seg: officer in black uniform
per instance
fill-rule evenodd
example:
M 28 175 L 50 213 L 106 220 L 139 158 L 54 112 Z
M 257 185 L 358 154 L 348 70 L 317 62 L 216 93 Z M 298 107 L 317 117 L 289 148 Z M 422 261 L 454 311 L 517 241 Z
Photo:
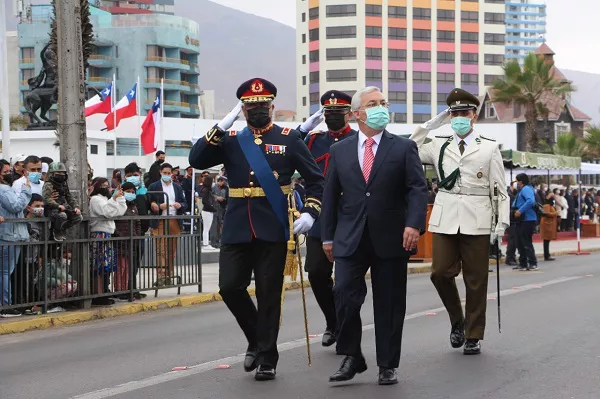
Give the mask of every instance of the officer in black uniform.
M 351 117 L 351 103 L 352 97 L 340 91 L 332 90 L 322 94 L 321 101 L 322 109 L 313 114 L 298 130 L 306 137 L 305 141 L 308 147 L 320 168 L 322 173 L 326 176 L 329 160 L 329 149 L 333 144 L 358 133 L 349 127 L 349 121 Z M 333 263 L 328 260 L 322 248 L 321 231 L 318 219 L 307 235 L 306 242 L 307 253 L 305 266 L 314 295 L 324 315 L 326 323 L 326 330 L 322 338 L 322 345 L 327 347 L 333 345 L 336 341 L 337 320 L 333 292 Z M 313 130 L 319 123 L 321 114 L 324 116 L 328 131 Z
M 273 107 L 272 102 L 277 93 L 276 87 L 266 79 L 254 78 L 242 84 L 237 91 L 237 96 L 240 101 L 233 111 L 194 144 L 189 156 L 190 165 L 197 169 L 203 169 L 224 163 L 230 185 L 228 206 L 224 220 L 219 265 L 219 292 L 249 341 L 244 366 L 248 373 L 256 368 L 255 380 L 274 380 L 279 356 L 277 349 L 284 267 L 286 259 L 289 228 L 286 201 L 282 211 L 279 201 L 282 192 L 286 195 L 291 192 L 291 179 L 296 169 L 306 181 L 307 199 L 301 215 L 294 223 L 294 234 L 308 233 L 320 211 L 324 178 L 298 131 L 272 124 Z M 228 131 L 242 109 L 248 126 L 240 131 Z M 257 309 L 247 291 L 253 271 L 255 276 Z

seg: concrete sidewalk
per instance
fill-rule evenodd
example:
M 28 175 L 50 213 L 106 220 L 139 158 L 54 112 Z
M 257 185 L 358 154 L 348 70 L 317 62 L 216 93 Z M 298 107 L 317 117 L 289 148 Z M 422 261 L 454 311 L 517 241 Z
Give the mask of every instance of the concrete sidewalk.
M 56 326 L 70 325 L 93 320 L 108 318 L 138 313 L 153 310 L 157 310 L 175 307 L 184 307 L 222 300 L 218 293 L 218 263 L 211 263 L 202 265 L 202 279 L 203 293 L 198 293 L 198 286 L 181 287 L 181 295 L 177 295 L 177 288 L 159 289 L 158 298 L 154 298 L 154 291 L 144 291 L 149 295 L 145 299 L 132 302 L 118 302 L 114 305 L 94 307 L 88 310 L 65 312 L 36 316 L 24 316 L 7 319 L 0 319 L 0 335 L 23 332 L 38 329 L 44 329 Z M 552 241 L 549 248 L 553 256 L 564 256 L 577 251 L 577 241 L 573 240 L 565 241 Z M 587 238 L 581 240 L 581 251 L 600 252 L 600 238 Z M 410 262 L 408 268 L 409 274 L 427 273 L 431 272 L 431 263 L 421 262 Z M 293 282 L 287 276 L 284 286 L 285 291 L 301 288 L 299 280 Z M 543 258 L 543 243 L 534 243 L 537 257 Z M 250 294 L 254 297 L 254 283 L 252 282 L 248 290 Z M 308 277 L 304 272 L 304 286 L 309 288 Z M 506 253 L 506 246 L 502 246 L 502 253 Z M 490 259 L 490 265 L 495 265 L 495 261 Z M 367 274 L 367 280 L 371 276 Z

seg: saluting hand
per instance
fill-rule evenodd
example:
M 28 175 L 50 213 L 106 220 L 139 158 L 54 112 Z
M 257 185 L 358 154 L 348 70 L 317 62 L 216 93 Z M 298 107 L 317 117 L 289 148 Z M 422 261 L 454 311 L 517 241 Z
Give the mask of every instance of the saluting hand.
M 420 235 L 419 230 L 415 228 L 411 227 L 405 227 L 403 238 L 403 247 L 406 251 L 410 251 L 414 249 L 416 249 Z

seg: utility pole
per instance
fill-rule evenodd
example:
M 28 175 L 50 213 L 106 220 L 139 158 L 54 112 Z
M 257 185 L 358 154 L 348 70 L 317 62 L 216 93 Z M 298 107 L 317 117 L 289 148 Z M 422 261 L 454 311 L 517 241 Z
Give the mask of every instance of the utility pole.
M 10 161 L 10 120 L 8 79 L 7 48 L 8 46 L 6 38 L 6 15 L 5 2 L 0 0 L 0 109 L 2 116 L 2 154 L 3 158 Z
M 80 0 L 56 0 L 56 17 L 58 52 L 57 50 L 58 78 L 58 103 L 59 115 L 57 128 L 60 142 L 60 158 L 67 168 L 69 188 L 84 214 L 88 214 L 87 177 L 88 172 L 86 124 L 84 112 L 85 106 L 85 93 L 82 38 L 82 28 Z M 73 252 L 73 264 L 80 266 L 78 271 L 82 278 L 82 292 L 85 296 L 90 293 L 90 274 L 87 245 L 79 244 Z M 79 238 L 87 233 L 82 223 L 80 230 L 72 232 Z M 83 306 L 87 308 L 91 307 L 91 300 L 85 300 Z

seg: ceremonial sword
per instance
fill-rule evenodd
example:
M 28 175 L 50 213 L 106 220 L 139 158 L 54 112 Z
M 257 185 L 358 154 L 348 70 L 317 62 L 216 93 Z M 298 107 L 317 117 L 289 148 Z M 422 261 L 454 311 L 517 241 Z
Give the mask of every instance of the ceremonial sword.
M 498 321 L 498 325 L 499 333 L 501 333 L 501 318 L 500 295 L 500 274 L 499 270 L 500 262 L 500 237 L 496 237 L 495 246 L 496 244 L 496 253 L 497 291 L 497 299 Z M 498 183 L 494 182 L 493 200 L 494 204 L 494 217 L 495 221 L 493 223 L 493 231 L 494 233 L 499 222 L 499 204 Z

